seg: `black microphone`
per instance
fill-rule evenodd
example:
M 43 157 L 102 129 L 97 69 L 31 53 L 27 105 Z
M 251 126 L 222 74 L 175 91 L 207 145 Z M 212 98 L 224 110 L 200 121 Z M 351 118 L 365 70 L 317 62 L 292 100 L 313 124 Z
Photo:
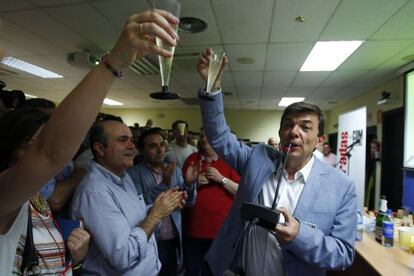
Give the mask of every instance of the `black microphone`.
M 351 144 L 352 145 L 347 146 L 347 148 L 351 148 L 357 144 L 359 144 L 361 141 L 361 139 L 358 139 Z

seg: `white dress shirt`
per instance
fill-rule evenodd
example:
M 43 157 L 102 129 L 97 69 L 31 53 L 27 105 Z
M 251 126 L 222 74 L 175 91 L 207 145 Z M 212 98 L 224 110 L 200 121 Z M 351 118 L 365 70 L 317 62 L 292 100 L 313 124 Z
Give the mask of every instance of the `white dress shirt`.
M 293 214 L 311 169 L 314 161 L 314 155 L 302 169 L 295 173 L 293 180 L 288 180 L 288 174 L 286 170 L 284 170 L 282 176 L 279 190 L 278 195 L 277 203 L 277 207 L 285 207 L 289 212 L 289 213 Z M 263 202 L 265 206 L 271 207 L 273 202 L 277 184 L 276 174 L 272 174 L 269 178 L 264 184 L 262 190 L 263 198 Z M 280 223 L 284 223 L 284 217 L 280 215 Z

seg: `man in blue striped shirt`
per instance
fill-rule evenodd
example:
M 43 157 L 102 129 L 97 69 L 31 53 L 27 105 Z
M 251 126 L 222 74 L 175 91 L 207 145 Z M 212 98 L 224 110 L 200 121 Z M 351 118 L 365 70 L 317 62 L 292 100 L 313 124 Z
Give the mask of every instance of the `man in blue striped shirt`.
M 161 220 L 177 208 L 182 208 L 187 197 L 186 193 L 173 188 L 159 195 L 152 206 L 147 207 L 141 191 L 137 191 L 130 177 L 125 170 L 133 165 L 135 149 L 130 129 L 123 122 L 112 120 L 98 122 L 92 129 L 90 135 L 90 144 L 95 158 L 91 163 L 90 170 L 81 182 L 77 189 L 73 199 L 72 213 L 73 219 L 82 219 L 86 228 L 92 236 L 88 254 L 83 264 L 83 274 L 106 275 L 157 275 L 161 267 L 158 257 L 157 246 L 153 232 Z

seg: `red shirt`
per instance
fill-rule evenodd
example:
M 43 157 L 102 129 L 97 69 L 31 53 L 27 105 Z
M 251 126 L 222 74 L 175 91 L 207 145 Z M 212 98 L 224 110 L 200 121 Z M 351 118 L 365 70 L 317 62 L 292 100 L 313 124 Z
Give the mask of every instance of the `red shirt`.
M 233 202 L 233 195 L 224 188 L 222 184 L 211 180 L 210 183 L 201 186 L 197 188 L 197 196 L 195 205 L 184 209 L 183 226 L 183 231 L 187 234 L 197 238 L 214 239 L 218 231 L 227 215 L 230 208 Z M 236 171 L 227 165 L 223 160 L 219 159 L 210 163 L 206 162 L 200 153 L 192 153 L 186 160 L 182 169 L 184 174 L 191 163 L 198 164 L 199 160 L 202 159 L 202 170 L 209 166 L 216 168 L 223 176 L 237 183 L 239 182 L 240 178 Z

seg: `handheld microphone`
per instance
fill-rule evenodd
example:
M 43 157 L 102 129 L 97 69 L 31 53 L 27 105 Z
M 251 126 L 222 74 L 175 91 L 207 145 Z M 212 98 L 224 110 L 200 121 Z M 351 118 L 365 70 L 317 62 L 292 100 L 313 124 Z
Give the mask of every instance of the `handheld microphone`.
M 278 195 L 281 179 L 288 157 L 289 153 L 291 149 L 291 143 L 289 146 L 284 148 L 282 155 L 278 168 L 276 172 L 276 176 L 277 184 L 274 199 L 271 207 L 269 207 L 258 204 L 247 202 L 242 203 L 241 210 L 241 215 L 244 220 L 268 229 L 273 231 L 279 221 L 280 213 L 274 209 L 277 205 Z

